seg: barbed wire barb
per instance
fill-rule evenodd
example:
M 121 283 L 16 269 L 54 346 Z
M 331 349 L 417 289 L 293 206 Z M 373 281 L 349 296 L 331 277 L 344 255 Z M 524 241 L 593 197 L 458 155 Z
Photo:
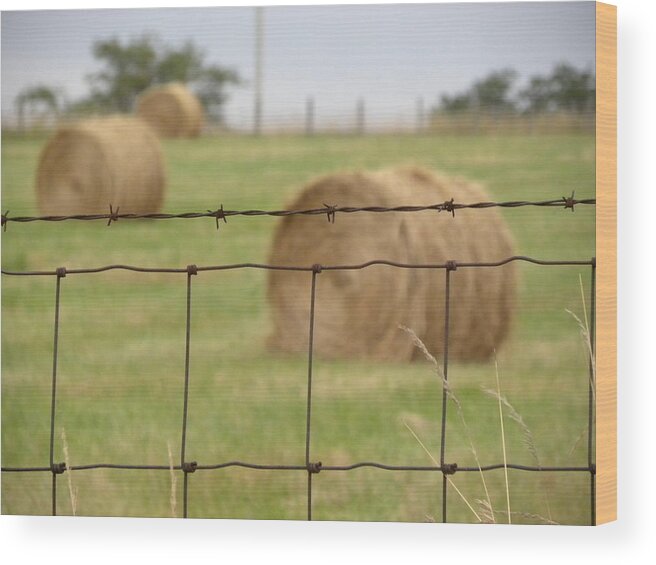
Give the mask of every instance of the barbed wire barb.
M 111 203 L 109 206 L 110 213 L 109 211 L 109 216 L 107 224 L 108 228 L 110 226 L 112 222 L 114 222 L 118 221 L 119 217 L 119 209 L 121 209 L 117 206 L 116 210 L 114 211 Z
M 224 208 L 222 203 L 218 209 L 214 211 L 210 210 L 207 210 L 208 213 L 215 218 L 216 224 L 216 229 L 218 232 L 219 228 L 219 220 L 223 219 L 223 222 L 227 224 L 226 214 L 225 213 Z
M 326 206 L 327 212 L 326 210 L 327 218 L 329 223 L 335 223 L 335 219 L 336 211 L 337 207 L 333 205 L 329 205 L 325 203 L 324 204 L 325 208 Z
M 574 206 L 575 206 L 577 202 L 575 199 L 575 191 L 573 190 L 571 195 L 572 196 L 568 197 L 563 196 L 562 199 L 564 203 L 564 208 L 567 209 L 571 209 L 573 213 L 574 211 Z

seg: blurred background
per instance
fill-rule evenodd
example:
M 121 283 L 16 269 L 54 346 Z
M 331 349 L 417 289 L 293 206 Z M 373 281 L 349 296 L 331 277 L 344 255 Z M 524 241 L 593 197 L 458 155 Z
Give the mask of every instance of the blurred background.
M 4 129 L 45 127 L 59 116 L 130 110 L 137 95 L 152 84 L 171 81 L 190 82 L 210 112 L 209 128 L 223 128 L 237 132 L 418 132 L 432 129 L 483 132 L 509 128 L 524 131 L 593 129 L 594 95 L 594 6 L 584 2 L 568 2 L 551 6 L 546 3 L 504 3 L 488 6 L 432 5 L 328 6 L 245 8 L 225 8 L 7 12 L 3 16 L 2 116 Z
M 4 12 L 2 21 L 2 209 L 14 216 L 40 213 L 36 190 L 40 157 L 59 126 L 98 115 L 132 114 L 143 91 L 172 82 L 185 83 L 203 104 L 205 123 L 196 137 L 162 137 L 158 142 L 165 179 L 160 206 L 167 212 L 287 207 L 316 176 L 410 164 L 481 183 L 492 200 L 547 200 L 570 196 L 595 198 L 594 2 L 530 3 Z M 185 356 L 185 275 L 110 273 L 63 278 L 62 289 L 55 461 L 178 465 Z M 589 351 L 578 321 L 589 316 L 590 267 L 520 266 L 511 334 L 492 360 L 450 363 L 449 378 L 463 412 L 448 404 L 446 458 L 463 466 L 501 463 L 503 452 L 497 399 L 484 391 L 497 387 L 519 418 L 505 405 L 505 442 L 510 462 L 535 466 L 588 465 Z M 210 464 L 229 460 L 304 465 L 307 370 L 306 355 L 277 355 L 266 347 L 273 323 L 264 271 L 204 272 L 194 278 L 187 459 Z M 389 464 L 432 465 L 440 450 L 442 382 L 432 363 L 318 358 L 314 368 L 311 459 L 344 466 L 368 459 Z M 279 219 L 233 217 L 216 232 L 214 219 L 153 221 L 10 223 L 2 238 L 2 267 L 14 271 L 98 266 L 114 263 L 159 267 L 268 261 Z M 2 466 L 48 466 L 54 289 L 52 277 L 2 277 Z M 531 523 L 586 524 L 591 520 L 589 473 L 509 471 L 508 485 L 502 469 L 487 473 L 484 485 L 478 473 L 454 474 L 448 491 L 449 521 L 478 522 L 483 514 L 495 520 Z M 442 474 L 359 469 L 347 472 L 323 472 L 313 478 L 315 519 L 441 521 Z M 306 472 L 227 469 L 194 473 L 189 477 L 190 517 L 305 519 Z M 181 516 L 182 473 L 101 469 L 66 473 L 61 479 L 57 502 L 60 514 L 134 516 Z M 595 207 L 578 205 L 575 211 L 558 208 L 519 208 L 500 211 L 514 239 L 516 253 L 550 260 L 588 260 L 594 253 Z M 2 512 L 12 514 L 49 514 L 51 473 L 2 473 Z M 309 290 L 308 273 L 289 273 L 290 283 Z M 435 240 L 451 219 L 449 214 L 435 214 Z M 346 221 L 338 215 L 332 230 L 340 230 Z

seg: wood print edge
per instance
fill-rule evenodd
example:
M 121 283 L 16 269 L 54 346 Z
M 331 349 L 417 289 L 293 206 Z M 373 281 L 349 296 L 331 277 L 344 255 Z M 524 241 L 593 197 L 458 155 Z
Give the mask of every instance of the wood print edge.
M 596 232 L 597 281 L 596 288 L 596 344 L 595 351 L 596 373 L 596 493 L 596 525 L 616 520 L 617 516 L 617 340 L 616 322 L 617 318 L 616 302 L 617 228 L 616 218 L 617 192 L 617 11 L 615 6 L 597 2 L 596 7 L 596 194 L 597 201 Z

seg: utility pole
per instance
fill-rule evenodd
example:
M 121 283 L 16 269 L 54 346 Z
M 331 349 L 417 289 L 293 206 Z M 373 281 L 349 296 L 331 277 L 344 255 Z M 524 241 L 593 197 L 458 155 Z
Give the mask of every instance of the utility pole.
M 421 133 L 424 131 L 426 123 L 425 116 L 425 112 L 424 101 L 423 97 L 418 97 L 416 103 L 416 132 Z
M 262 105 L 263 101 L 262 92 L 263 48 L 263 22 L 264 16 L 263 11 L 263 7 L 255 7 L 255 74 L 254 87 L 255 91 L 254 98 L 254 111 L 253 134 L 257 136 L 261 134 L 262 110 Z
M 314 97 L 310 96 L 306 98 L 306 111 L 305 128 L 305 132 L 306 136 L 312 136 L 314 133 L 314 116 L 315 112 Z
M 365 132 L 365 122 L 366 118 L 365 109 L 365 102 L 364 98 L 359 98 L 357 102 L 356 109 L 356 131 L 357 135 L 363 135 Z

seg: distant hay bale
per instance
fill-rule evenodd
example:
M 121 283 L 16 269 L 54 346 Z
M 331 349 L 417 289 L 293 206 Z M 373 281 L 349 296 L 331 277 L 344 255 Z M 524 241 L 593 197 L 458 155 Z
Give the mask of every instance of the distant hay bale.
M 136 109 L 137 115 L 147 121 L 161 137 L 185 137 L 190 138 L 199 136 L 204 122 L 204 114 L 202 105 L 198 98 L 184 85 L 180 83 L 170 83 L 165 85 L 153 87 L 144 92 L 138 99 Z
M 513 255 L 513 241 L 506 225 L 496 208 L 482 211 L 462 209 L 456 212 L 455 219 L 444 212 L 338 214 L 334 225 L 310 216 L 286 216 L 281 219 L 274 237 L 270 259 L 271 264 L 303 266 L 319 263 L 325 265 L 360 264 L 376 258 L 411 264 L 442 264 L 449 260 L 461 262 L 496 261 Z M 385 266 L 371 266 L 362 270 L 342 271 L 323 271 L 317 278 L 314 336 L 314 353 L 323 358 L 356 358 L 386 361 L 406 361 L 417 357 L 417 352 L 407 334 L 399 329 L 400 324 L 411 328 L 434 354 L 440 356 L 444 354 L 445 270 L 408 269 Z M 488 201 L 489 197 L 481 187 L 461 179 L 443 178 L 421 168 L 408 167 L 373 172 L 340 173 L 324 177 L 307 186 L 289 207 L 296 209 L 319 208 L 326 204 L 344 206 L 396 206 L 408 204 L 429 205 L 455 198 L 459 202 Z M 486 360 L 499 347 L 508 333 L 513 312 L 516 287 L 514 263 L 500 268 L 461 268 L 451 272 L 449 355 L 453 360 Z M 275 350 L 296 353 L 307 351 L 310 301 L 309 273 L 270 271 L 268 282 L 268 298 L 272 309 L 273 329 L 268 345 Z
M 88 119 L 60 127 L 42 150 L 36 177 L 36 191 L 39 210 L 44 215 L 92 214 L 108 212 L 110 204 L 121 213 L 157 213 L 162 207 L 165 185 L 165 171 L 159 140 L 148 125 L 136 117 L 111 116 Z

